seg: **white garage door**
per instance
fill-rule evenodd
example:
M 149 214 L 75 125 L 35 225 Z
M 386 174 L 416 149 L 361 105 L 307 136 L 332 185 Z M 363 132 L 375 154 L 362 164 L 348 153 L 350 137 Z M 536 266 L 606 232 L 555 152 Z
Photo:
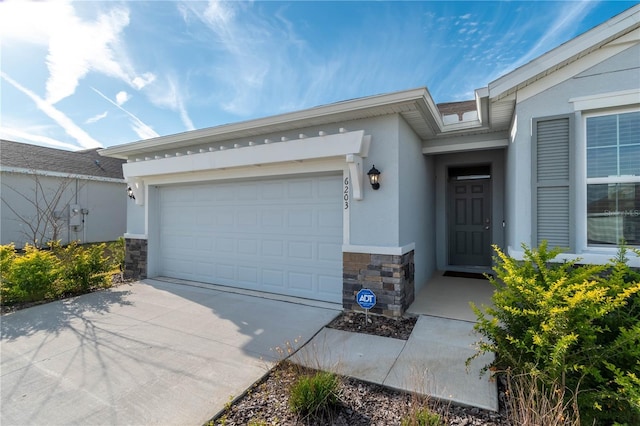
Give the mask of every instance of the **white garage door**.
M 165 276 L 340 303 L 342 296 L 342 229 L 341 178 L 337 176 L 315 176 L 220 183 L 194 184 L 164 187 L 159 190 L 159 256 L 160 274 Z

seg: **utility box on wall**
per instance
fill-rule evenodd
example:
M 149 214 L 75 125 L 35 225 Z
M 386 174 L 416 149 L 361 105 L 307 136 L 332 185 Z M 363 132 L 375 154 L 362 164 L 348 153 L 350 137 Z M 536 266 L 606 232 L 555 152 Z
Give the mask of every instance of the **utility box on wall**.
M 80 205 L 74 204 L 69 206 L 69 226 L 74 227 L 83 225 L 82 224 L 82 214 Z

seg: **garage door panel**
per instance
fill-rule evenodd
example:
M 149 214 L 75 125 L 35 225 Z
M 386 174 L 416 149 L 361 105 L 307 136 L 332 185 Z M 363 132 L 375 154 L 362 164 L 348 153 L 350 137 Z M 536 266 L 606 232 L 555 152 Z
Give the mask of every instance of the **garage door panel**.
M 300 272 L 289 272 L 288 276 L 289 288 L 292 290 L 303 290 L 307 293 L 313 289 L 313 278 L 312 274 L 308 273 Z
M 342 280 L 334 276 L 324 275 L 318 275 L 318 289 L 321 294 L 327 295 L 331 295 L 342 292 Z
M 341 244 L 329 243 L 318 243 L 318 260 L 321 261 L 336 262 L 340 262 L 342 257 L 341 248 Z
M 281 257 L 284 252 L 284 240 L 262 240 L 262 248 L 261 255 L 265 257 Z
M 274 179 L 257 182 L 232 182 L 159 188 L 160 233 L 159 262 L 161 275 L 330 301 L 340 303 L 342 290 L 342 186 L 340 176 Z
M 288 189 L 288 197 L 294 199 L 302 199 L 313 198 L 313 184 L 311 179 L 302 180 L 289 182 Z
M 263 285 L 268 289 L 285 289 L 284 271 L 280 269 L 272 269 L 264 268 L 263 271 Z

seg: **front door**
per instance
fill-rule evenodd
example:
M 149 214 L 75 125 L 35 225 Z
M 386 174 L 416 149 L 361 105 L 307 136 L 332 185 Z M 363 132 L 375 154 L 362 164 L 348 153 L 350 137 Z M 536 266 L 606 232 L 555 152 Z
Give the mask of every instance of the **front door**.
M 491 178 L 489 166 L 468 168 L 453 168 L 449 170 L 448 196 L 449 200 L 448 224 L 449 232 L 449 261 L 450 265 L 469 266 L 491 266 Z

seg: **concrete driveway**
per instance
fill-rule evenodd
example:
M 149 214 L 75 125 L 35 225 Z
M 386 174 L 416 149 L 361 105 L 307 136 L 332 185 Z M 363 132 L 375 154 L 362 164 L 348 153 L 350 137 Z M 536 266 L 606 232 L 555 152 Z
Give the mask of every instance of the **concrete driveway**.
M 125 425 L 201 425 L 219 411 L 229 399 L 241 393 L 265 374 L 279 356 L 274 349 L 298 340 L 298 348 L 339 313 L 338 306 L 317 307 L 153 280 L 146 281 L 31 308 L 3 316 L 1 322 L 0 404 L 2 425 L 110 424 Z

